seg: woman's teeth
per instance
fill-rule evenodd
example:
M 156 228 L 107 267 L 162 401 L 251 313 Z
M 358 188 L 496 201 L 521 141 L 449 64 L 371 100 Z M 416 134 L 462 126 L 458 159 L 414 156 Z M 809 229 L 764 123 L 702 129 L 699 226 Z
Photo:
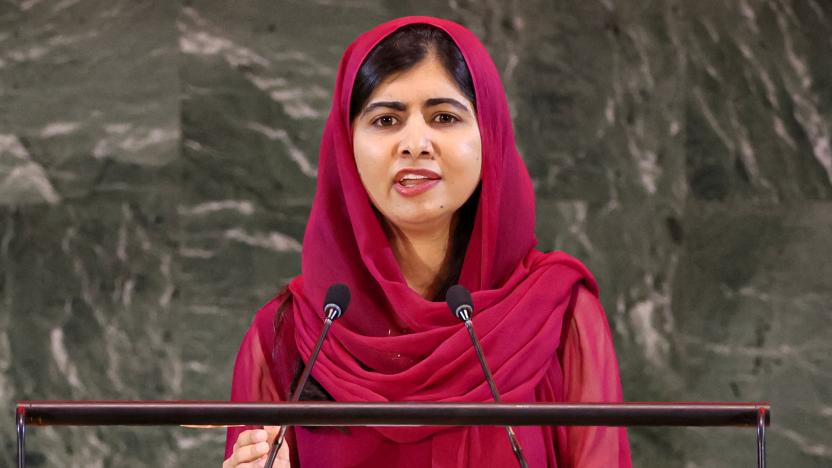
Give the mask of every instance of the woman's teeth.
M 430 179 L 426 176 L 418 175 L 408 175 L 403 177 L 399 181 L 400 184 L 406 186 L 411 186 L 416 185 Z

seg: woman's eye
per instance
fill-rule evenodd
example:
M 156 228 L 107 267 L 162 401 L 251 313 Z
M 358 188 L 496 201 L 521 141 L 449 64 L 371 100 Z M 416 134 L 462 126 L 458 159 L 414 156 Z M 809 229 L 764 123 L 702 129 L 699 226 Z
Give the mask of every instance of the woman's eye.
M 450 124 L 458 122 L 459 120 L 455 115 L 446 113 L 440 113 L 435 116 L 434 119 L 437 123 L 446 124 Z
M 385 127 L 393 125 L 397 122 L 396 118 L 392 116 L 382 116 L 375 119 L 372 123 L 375 126 Z

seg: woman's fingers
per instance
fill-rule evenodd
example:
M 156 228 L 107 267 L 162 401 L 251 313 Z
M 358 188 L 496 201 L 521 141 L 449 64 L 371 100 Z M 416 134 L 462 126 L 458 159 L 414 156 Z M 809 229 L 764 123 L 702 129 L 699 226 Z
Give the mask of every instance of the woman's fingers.
M 282 448 L 278 452 L 278 454 L 273 464 L 272 468 L 291 468 L 289 457 L 288 448 L 284 451 Z M 263 455 L 255 460 L 233 465 L 236 468 L 263 468 L 267 460 L 267 455 Z
M 260 429 L 253 430 L 247 430 L 240 433 L 235 444 L 235 449 L 241 447 L 267 441 L 268 437 L 267 431 Z
M 268 439 L 266 440 L 270 443 L 269 444 L 273 443 L 280 430 L 280 426 L 264 426 L 264 430 L 268 435 Z
M 269 444 L 266 442 L 259 442 L 255 444 L 243 446 L 234 451 L 234 461 L 238 464 L 257 460 L 267 454 L 269 450 Z
M 275 463 L 275 468 L 290 468 L 290 457 L 288 444 L 284 443 L 278 451 Z
M 278 452 L 272 468 L 290 468 L 289 453 L 289 448 L 285 440 Z M 280 426 L 265 426 L 264 429 L 268 434 L 268 441 L 270 450 L 280 430 Z
M 267 426 L 262 429 L 248 430 L 240 433 L 235 444 L 232 455 L 223 466 L 227 466 L 239 468 L 257 468 L 262 467 L 266 460 L 270 449 L 280 429 L 280 426 Z M 289 452 L 288 445 L 284 443 L 278 453 L 273 468 L 290 468 L 289 459 Z
M 245 463 L 237 465 L 236 466 L 235 468 L 262 468 L 267 460 L 264 457 L 263 459 L 258 461 Z M 273 468 L 278 468 L 278 467 L 277 463 Z

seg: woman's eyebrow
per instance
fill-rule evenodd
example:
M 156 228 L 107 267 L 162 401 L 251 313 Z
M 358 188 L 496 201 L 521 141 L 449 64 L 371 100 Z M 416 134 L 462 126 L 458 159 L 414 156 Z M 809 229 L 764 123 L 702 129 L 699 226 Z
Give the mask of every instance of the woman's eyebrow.
M 366 114 L 378 108 L 388 108 L 402 112 L 406 111 L 407 105 L 399 101 L 376 101 L 366 106 L 362 112 L 362 114 Z M 468 107 L 461 102 L 453 98 L 442 97 L 427 99 L 424 104 L 424 107 L 430 107 L 447 104 L 457 108 L 462 111 L 469 111 Z
M 432 98 L 425 101 L 425 107 L 430 107 L 439 105 L 444 104 L 448 104 L 459 109 L 463 111 L 469 111 L 468 107 L 459 101 L 452 98 L 441 97 L 439 98 Z
M 369 104 L 363 110 L 362 114 L 366 114 L 377 108 L 383 107 L 386 108 L 390 108 L 402 112 L 406 110 L 406 106 L 404 103 L 397 101 L 378 101 Z

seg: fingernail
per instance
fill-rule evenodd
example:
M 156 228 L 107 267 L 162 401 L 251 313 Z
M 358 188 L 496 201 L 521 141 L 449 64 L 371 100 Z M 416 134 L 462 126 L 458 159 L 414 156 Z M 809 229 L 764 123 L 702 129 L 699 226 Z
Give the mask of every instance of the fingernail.
M 268 444 L 264 442 L 261 442 L 256 445 L 256 449 L 258 453 L 263 453 L 267 452 L 269 448 Z
M 263 441 L 267 440 L 267 435 L 266 431 L 262 430 L 255 432 L 255 438 L 254 436 L 255 441 Z

